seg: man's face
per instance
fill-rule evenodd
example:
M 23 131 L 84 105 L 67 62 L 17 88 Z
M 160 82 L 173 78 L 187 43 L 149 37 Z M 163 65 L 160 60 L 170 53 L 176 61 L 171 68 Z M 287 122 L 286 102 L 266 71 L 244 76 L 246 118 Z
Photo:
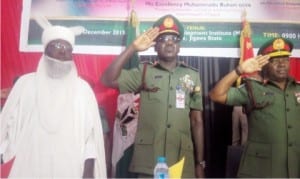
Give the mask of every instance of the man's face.
M 266 66 L 266 70 L 267 76 L 270 80 L 278 82 L 281 82 L 286 80 L 288 76 L 289 72 L 289 57 L 287 56 L 283 56 L 281 57 L 274 57 L 270 59 L 268 64 Z
M 158 36 L 156 40 L 155 50 L 161 60 L 173 59 L 178 56 L 176 55 L 179 53 L 180 45 L 180 37 L 175 34 L 163 34 L 159 36 Z
M 73 49 L 70 43 L 64 40 L 58 39 L 56 40 L 54 40 L 48 43 L 45 50 L 45 54 L 50 57 L 63 61 L 67 61 L 72 60 L 72 53 Z

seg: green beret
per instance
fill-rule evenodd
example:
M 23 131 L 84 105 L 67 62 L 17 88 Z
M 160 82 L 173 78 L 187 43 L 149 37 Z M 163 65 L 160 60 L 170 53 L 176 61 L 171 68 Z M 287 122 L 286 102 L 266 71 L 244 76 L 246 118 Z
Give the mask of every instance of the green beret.
M 159 34 L 169 33 L 173 33 L 177 35 L 182 39 L 184 34 L 184 28 L 182 24 L 177 18 L 172 15 L 168 14 L 158 19 L 153 25 L 153 27 L 158 27 L 159 29 Z
M 268 55 L 271 57 L 286 56 L 290 56 L 293 48 L 293 44 L 289 41 L 287 39 L 281 38 L 275 38 L 271 40 L 266 42 L 265 44 L 261 46 L 258 52 L 258 55 Z

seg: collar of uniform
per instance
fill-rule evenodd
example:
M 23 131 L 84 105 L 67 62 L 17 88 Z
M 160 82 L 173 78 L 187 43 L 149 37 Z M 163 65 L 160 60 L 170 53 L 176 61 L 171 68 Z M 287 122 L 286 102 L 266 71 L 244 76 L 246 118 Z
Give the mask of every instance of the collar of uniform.
M 299 86 L 300 82 L 300 81 L 298 81 L 294 78 L 290 76 L 288 78 L 288 83 L 298 84 Z
M 158 60 L 153 63 L 152 67 L 161 69 L 162 70 L 169 71 L 170 72 L 174 72 L 178 67 L 182 67 L 181 66 L 178 61 L 176 64 L 176 67 L 175 68 L 171 70 L 167 70 L 167 69 L 160 65 L 159 61 Z
M 177 66 L 179 66 L 188 68 L 188 65 L 183 61 L 178 61 L 177 64 Z
M 243 81 L 250 81 L 254 82 L 259 83 L 262 85 L 265 85 L 270 82 L 267 80 L 262 79 L 264 78 L 259 79 L 261 78 L 249 77 L 245 77 L 247 78 L 243 78 Z
M 198 69 L 192 67 L 188 65 L 183 61 L 177 61 L 176 68 L 175 69 L 179 67 L 182 67 L 191 69 L 197 72 L 198 72 Z M 154 62 L 152 66 L 158 68 L 164 69 L 165 71 L 165 68 L 164 68 L 160 65 L 158 60 Z
M 248 77 L 244 77 L 242 80 L 246 81 L 247 80 L 256 81 L 260 83 L 265 83 L 264 79 L 260 76 L 246 76 Z
M 246 78 L 243 80 L 247 81 L 245 80 L 251 81 L 255 83 L 259 83 L 260 85 L 267 86 L 272 86 L 277 87 L 275 88 L 279 90 L 279 88 L 274 82 L 267 80 L 259 80 L 251 78 Z M 286 89 L 292 86 L 295 86 L 300 84 L 300 82 L 295 80 L 295 79 L 289 76 L 287 79 L 286 88 Z
M 198 72 L 198 69 L 190 66 L 188 64 L 187 65 L 185 61 L 180 61 L 177 63 L 177 67 L 178 66 L 191 69 L 197 72 Z
M 182 61 L 177 61 L 176 66 L 177 67 L 189 67 Z M 160 64 L 158 60 L 156 61 L 151 65 L 154 67 L 156 67 L 164 69 Z
M 289 76 L 287 79 L 287 81 L 286 86 L 290 86 L 292 84 L 299 84 L 300 82 L 296 81 L 294 78 Z M 275 85 L 275 83 L 271 81 L 267 80 L 265 80 L 264 83 L 264 85 L 269 84 Z

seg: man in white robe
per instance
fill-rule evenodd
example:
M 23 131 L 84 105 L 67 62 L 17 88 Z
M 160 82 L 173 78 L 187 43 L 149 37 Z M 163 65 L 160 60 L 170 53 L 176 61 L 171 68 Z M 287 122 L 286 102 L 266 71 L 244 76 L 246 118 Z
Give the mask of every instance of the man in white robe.
M 72 58 L 72 52 L 75 41 L 75 35 L 79 35 L 82 31 L 82 28 L 68 28 L 61 26 L 53 26 L 47 21 L 38 21 L 43 28 L 42 41 L 45 51 L 41 58 L 36 72 L 24 75 L 18 79 L 9 95 L 7 100 L 1 113 L 1 134 L 0 138 L 1 150 L 4 163 L 15 157 L 9 176 L 9 178 L 88 178 L 92 177 L 97 178 L 106 178 L 106 172 L 105 155 L 101 122 L 96 99 L 92 90 L 88 84 L 78 76 L 75 64 Z

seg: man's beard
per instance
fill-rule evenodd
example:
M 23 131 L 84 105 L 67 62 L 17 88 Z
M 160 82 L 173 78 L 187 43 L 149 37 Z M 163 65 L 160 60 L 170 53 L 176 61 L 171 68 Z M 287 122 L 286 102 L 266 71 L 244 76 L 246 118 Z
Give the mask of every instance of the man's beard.
M 68 61 L 61 61 L 57 59 L 50 57 L 46 55 L 44 55 L 45 62 L 46 66 L 46 71 L 48 76 L 51 78 L 57 79 L 62 78 L 68 74 L 71 70 L 72 69 L 73 61 L 72 60 Z

